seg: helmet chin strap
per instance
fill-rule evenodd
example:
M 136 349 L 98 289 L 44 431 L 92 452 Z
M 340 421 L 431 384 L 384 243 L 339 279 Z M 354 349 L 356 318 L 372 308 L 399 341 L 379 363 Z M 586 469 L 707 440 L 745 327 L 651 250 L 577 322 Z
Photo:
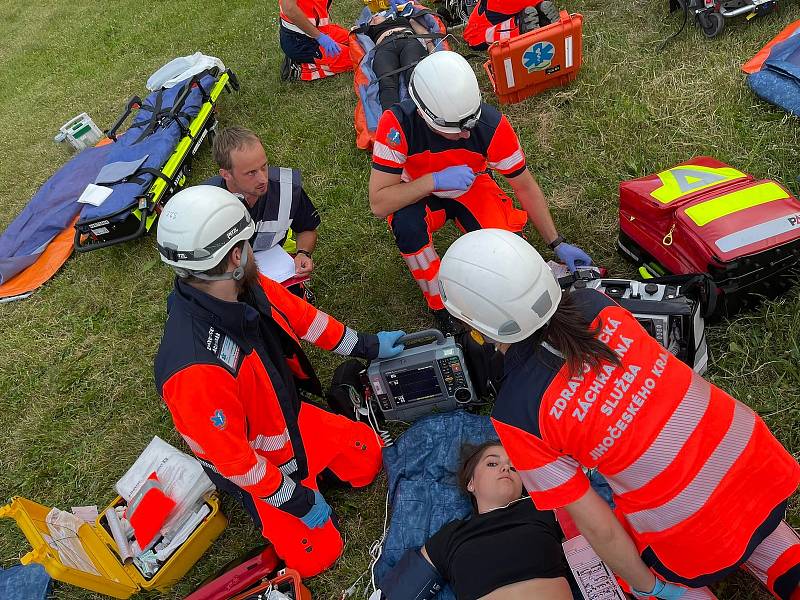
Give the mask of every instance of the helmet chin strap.
M 250 244 L 246 240 L 242 250 L 242 257 L 239 265 L 232 271 L 216 275 L 210 275 L 206 273 L 189 271 L 185 269 L 179 268 L 174 269 L 180 278 L 184 278 L 192 276 L 205 281 L 217 281 L 232 280 L 239 281 L 243 279 L 245 275 L 245 270 L 250 252 Z

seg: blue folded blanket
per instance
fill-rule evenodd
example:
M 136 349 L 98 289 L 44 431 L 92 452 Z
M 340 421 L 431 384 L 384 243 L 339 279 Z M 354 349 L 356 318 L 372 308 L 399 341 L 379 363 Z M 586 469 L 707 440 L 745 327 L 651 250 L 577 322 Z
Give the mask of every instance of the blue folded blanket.
M 759 97 L 782 108 L 792 114 L 800 116 L 800 30 L 797 31 L 787 39 L 775 45 L 760 70 L 748 76 L 748 84 Z
M 0 598 L 10 600 L 46 600 L 51 588 L 51 578 L 42 566 L 38 564 L 19 565 L 6 569 L 0 569 Z

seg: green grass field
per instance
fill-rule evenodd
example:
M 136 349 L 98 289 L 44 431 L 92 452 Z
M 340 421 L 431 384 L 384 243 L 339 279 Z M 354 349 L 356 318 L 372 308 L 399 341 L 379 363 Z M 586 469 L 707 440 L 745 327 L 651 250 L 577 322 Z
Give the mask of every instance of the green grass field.
M 5 0 L 0 7 L 0 229 L 7 227 L 37 189 L 70 155 L 51 141 L 60 124 L 83 110 L 107 128 L 132 94 L 144 94 L 146 77 L 170 58 L 199 51 L 219 57 L 240 76 L 241 92 L 220 99 L 220 121 L 245 125 L 262 135 L 271 163 L 302 169 L 308 191 L 323 214 L 314 284 L 319 306 L 361 330 L 424 328 L 430 318 L 384 224 L 370 215 L 366 196 L 370 157 L 355 148 L 353 126 L 354 93 L 350 74 L 311 84 L 284 84 L 278 80 L 277 2 L 155 2 L 137 5 L 119 0 L 34 2 Z M 617 227 L 617 187 L 620 180 L 647 174 L 700 154 L 709 154 L 757 176 L 774 178 L 798 193 L 800 121 L 759 101 L 747 88 L 739 67 L 787 23 L 800 18 L 798 3 L 784 2 L 780 13 L 752 22 L 736 21 L 719 41 L 707 41 L 692 27 L 660 54 L 655 46 L 679 25 L 679 18 L 666 18 L 666 0 L 568 0 L 566 8 L 585 14 L 584 66 L 575 84 L 509 107 L 506 111 L 521 138 L 532 170 L 545 192 L 560 230 L 618 276 L 633 273 L 613 249 Z M 183 448 L 153 385 L 152 360 L 160 338 L 172 275 L 159 261 L 153 236 L 132 243 L 75 257 L 29 300 L 0 306 L 0 499 L 21 495 L 50 506 L 105 505 L 113 498 L 113 485 L 155 434 Z M 712 328 L 709 378 L 757 410 L 792 453 L 800 453 L 800 297 L 796 291 L 760 309 Z M 383 479 L 364 491 L 332 494 L 330 500 L 343 519 L 346 544 L 344 557 L 333 569 L 309 582 L 316 599 L 333 600 L 368 566 L 367 548 L 381 534 L 385 484 Z M 241 508 L 224 503 L 232 524 L 193 570 L 168 594 L 147 597 L 180 598 L 212 572 L 260 541 Z M 10 520 L 0 522 L 0 567 L 13 565 L 29 548 Z M 736 575 L 716 588 L 722 599 L 767 597 L 745 577 Z M 360 8 L 357 0 L 336 0 L 333 14 L 340 23 L 351 24 Z M 198 182 L 215 172 L 207 149 L 199 155 L 191 181 Z M 324 381 L 337 364 L 336 356 L 310 352 Z M 55 599 L 93 599 L 93 593 L 58 584 Z M 800 526 L 800 508 L 795 496 L 788 518 Z M 450 229 L 439 237 L 441 251 L 453 235 Z M 480 75 L 487 100 L 493 101 L 488 82 Z

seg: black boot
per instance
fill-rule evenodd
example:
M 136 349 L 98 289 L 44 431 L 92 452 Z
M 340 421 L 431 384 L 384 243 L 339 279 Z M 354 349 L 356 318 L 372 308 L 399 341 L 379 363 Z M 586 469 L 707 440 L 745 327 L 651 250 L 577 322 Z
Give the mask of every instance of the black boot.
M 540 27 L 540 18 L 537 9 L 533 7 L 527 7 L 518 14 L 517 19 L 520 32 L 522 34 L 532 31 Z
M 281 65 L 280 74 L 280 79 L 283 81 L 295 81 L 300 79 L 301 73 L 301 66 L 287 56 L 285 56 Z
M 559 11 L 555 4 L 549 0 L 543 0 L 537 7 L 540 17 L 539 21 L 541 26 L 552 24 L 559 21 L 560 17 Z

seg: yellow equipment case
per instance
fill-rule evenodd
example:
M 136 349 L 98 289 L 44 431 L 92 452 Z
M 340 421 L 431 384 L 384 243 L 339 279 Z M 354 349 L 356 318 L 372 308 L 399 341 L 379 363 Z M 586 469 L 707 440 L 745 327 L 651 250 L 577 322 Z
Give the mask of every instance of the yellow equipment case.
M 219 500 L 215 493 L 205 501 L 211 511 L 190 536 L 164 563 L 154 576 L 148 579 L 132 564 L 123 565 L 111 536 L 104 525 L 104 513 L 123 501 L 119 497 L 99 515 L 94 525 L 85 522 L 78 528 L 77 535 L 84 549 L 100 575 L 96 575 L 66 566 L 61 561 L 57 551 L 48 544 L 44 536 L 50 536 L 46 519 L 51 508 L 21 497 L 14 497 L 9 504 L 0 507 L 0 518 L 13 518 L 33 549 L 20 559 L 22 564 L 34 562 L 41 564 L 53 579 L 116 598 L 127 599 L 141 590 L 154 590 L 165 591 L 185 575 L 224 530 L 228 521 L 219 508 Z

